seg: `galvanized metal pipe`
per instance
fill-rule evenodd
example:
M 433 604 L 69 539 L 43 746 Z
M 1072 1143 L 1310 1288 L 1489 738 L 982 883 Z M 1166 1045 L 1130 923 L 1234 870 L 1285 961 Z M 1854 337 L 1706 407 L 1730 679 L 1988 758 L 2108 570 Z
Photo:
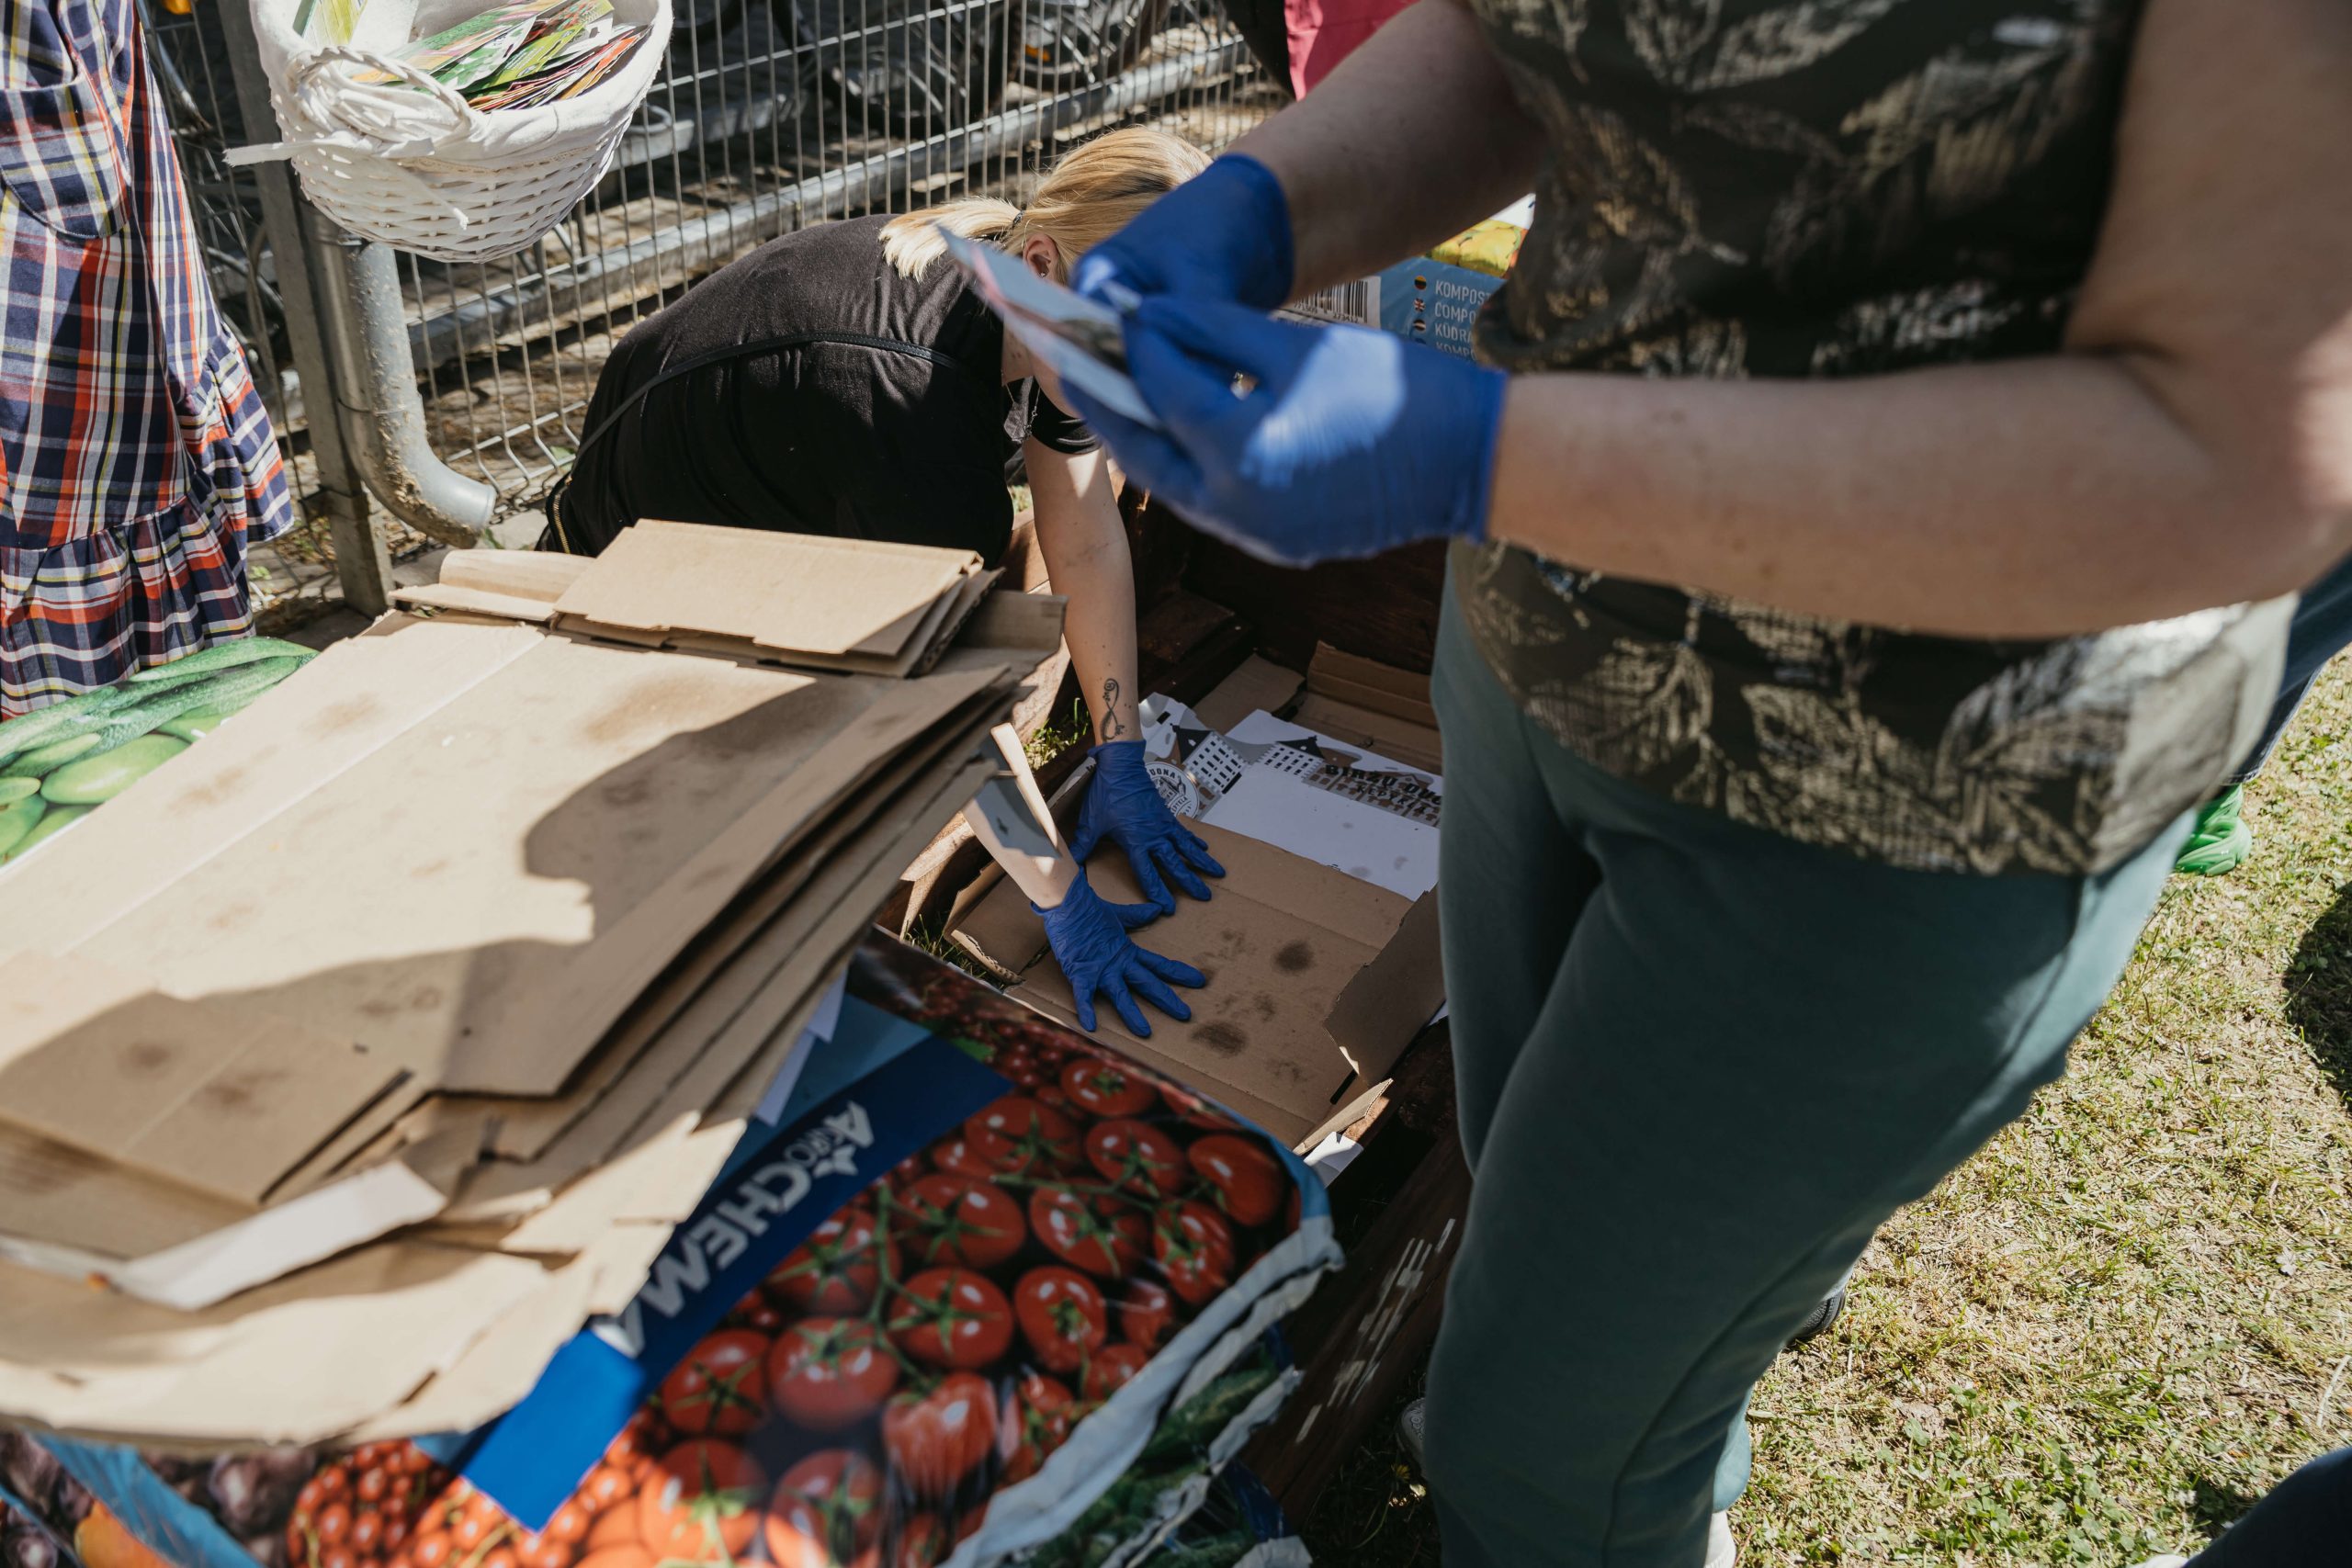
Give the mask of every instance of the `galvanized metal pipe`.
M 451 469 L 434 451 L 426 434 L 394 251 L 387 245 L 336 232 L 315 248 L 322 314 L 337 327 L 325 335 L 337 412 L 355 466 L 375 499 L 419 533 L 458 548 L 477 545 L 496 511 L 498 497 L 493 487 Z M 334 227 L 313 210 L 305 215 L 315 232 Z

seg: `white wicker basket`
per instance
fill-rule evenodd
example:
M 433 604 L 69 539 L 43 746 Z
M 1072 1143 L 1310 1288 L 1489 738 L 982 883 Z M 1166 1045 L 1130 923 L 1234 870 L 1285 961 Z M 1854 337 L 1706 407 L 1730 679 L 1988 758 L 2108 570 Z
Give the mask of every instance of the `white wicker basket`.
M 312 204 L 351 233 L 446 261 L 487 261 L 519 252 L 550 231 L 600 178 L 665 58 L 671 26 L 671 0 L 612 0 L 618 21 L 648 25 L 648 34 L 614 74 L 578 96 L 537 107 L 481 113 L 451 90 L 387 54 L 410 38 L 428 35 L 486 8 L 492 0 L 371 0 L 352 46 L 320 48 L 298 36 L 291 22 L 300 0 L 252 0 L 257 42 L 284 141 L 232 152 L 232 164 L 290 159 Z M 368 69 L 391 73 L 409 85 L 364 84 L 355 78 Z

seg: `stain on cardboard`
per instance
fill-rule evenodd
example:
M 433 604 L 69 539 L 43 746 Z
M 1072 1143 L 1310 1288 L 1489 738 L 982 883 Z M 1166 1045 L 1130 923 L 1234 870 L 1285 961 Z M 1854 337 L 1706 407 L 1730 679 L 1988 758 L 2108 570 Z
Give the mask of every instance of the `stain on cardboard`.
M 1290 942 L 1277 951 L 1274 959 L 1275 966 L 1283 972 L 1292 974 L 1303 973 L 1314 967 L 1316 956 L 1312 946 L 1305 940 Z
M 1249 1000 L 1248 1005 L 1255 1013 L 1261 1021 L 1272 1022 L 1279 1016 L 1280 1005 L 1272 996 L 1263 992 L 1253 995 Z
M 245 778 L 244 769 L 238 764 L 222 768 L 213 778 L 181 791 L 175 801 L 176 807 L 188 810 L 201 810 L 220 806 L 238 794 Z
M 444 874 L 449 869 L 450 863 L 446 859 L 436 859 L 413 868 L 410 874 L 413 879 L 427 880 Z
M 1221 1055 L 1231 1056 L 1239 1055 L 1249 1044 L 1249 1036 L 1230 1021 L 1217 1021 L 1202 1025 L 1193 1032 L 1193 1039 Z
M 268 1069 L 255 1069 L 229 1077 L 218 1078 L 204 1086 L 196 1099 L 207 1109 L 228 1113 L 243 1112 L 253 1109 L 260 1091 L 285 1077 L 283 1073 Z
M 343 732 L 363 723 L 379 711 L 378 703 L 372 695 L 361 694 L 331 705 L 321 712 L 311 728 L 313 735 L 328 736 Z
M 139 1042 L 125 1046 L 119 1055 L 119 1062 L 121 1071 L 129 1077 L 151 1077 L 166 1071 L 176 1055 L 171 1045 L 152 1042 Z

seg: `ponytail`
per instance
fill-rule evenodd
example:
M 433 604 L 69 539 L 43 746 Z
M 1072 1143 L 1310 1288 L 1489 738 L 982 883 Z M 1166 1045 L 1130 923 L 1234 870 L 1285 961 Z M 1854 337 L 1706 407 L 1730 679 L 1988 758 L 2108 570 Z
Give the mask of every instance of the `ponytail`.
M 1001 242 L 1009 237 L 1022 218 L 1021 210 L 1009 202 L 989 197 L 973 197 L 893 218 L 880 231 L 886 258 L 899 275 L 918 280 L 946 250 L 940 228 L 969 241 Z

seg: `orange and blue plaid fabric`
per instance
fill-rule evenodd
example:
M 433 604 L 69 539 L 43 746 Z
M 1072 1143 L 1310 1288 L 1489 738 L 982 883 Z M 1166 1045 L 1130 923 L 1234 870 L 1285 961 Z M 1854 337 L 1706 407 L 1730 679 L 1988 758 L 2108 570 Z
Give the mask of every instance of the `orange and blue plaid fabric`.
M 245 547 L 278 534 L 294 519 L 284 468 L 267 415 L 214 299 L 132 0 L 0 0 L 0 719 L 251 630 Z

